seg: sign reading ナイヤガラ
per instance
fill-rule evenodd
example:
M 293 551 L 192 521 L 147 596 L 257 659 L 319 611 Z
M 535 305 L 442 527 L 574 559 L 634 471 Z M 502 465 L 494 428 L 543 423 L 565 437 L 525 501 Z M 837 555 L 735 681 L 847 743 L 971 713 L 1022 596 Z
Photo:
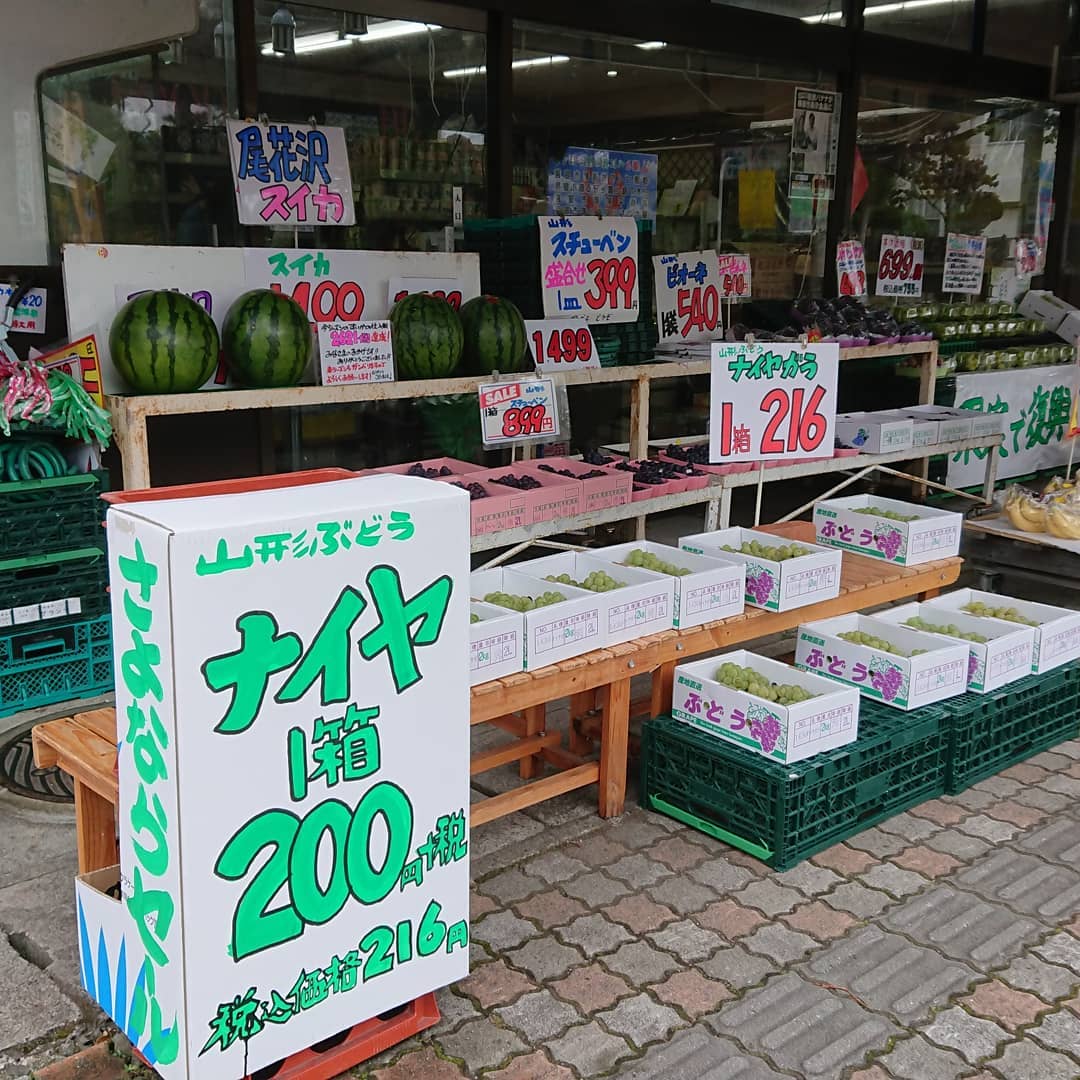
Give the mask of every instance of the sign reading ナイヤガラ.
M 80 878 L 76 885 L 83 984 L 166 1080 L 234 1080 L 464 975 L 468 968 L 468 498 L 450 485 L 389 475 L 223 497 L 126 504 L 110 509 L 108 520 L 118 717 L 121 865 Z M 105 891 L 118 881 L 119 901 Z

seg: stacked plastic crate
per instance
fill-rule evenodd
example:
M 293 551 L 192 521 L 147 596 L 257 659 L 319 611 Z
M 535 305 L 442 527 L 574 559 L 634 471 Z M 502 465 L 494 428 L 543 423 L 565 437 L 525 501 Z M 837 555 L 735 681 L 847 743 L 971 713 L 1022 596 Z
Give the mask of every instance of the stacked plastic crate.
M 106 488 L 107 473 L 93 472 L 47 479 L 0 483 L 0 715 L 100 694 L 113 688 L 111 632 L 107 586 L 108 573 L 101 494 Z

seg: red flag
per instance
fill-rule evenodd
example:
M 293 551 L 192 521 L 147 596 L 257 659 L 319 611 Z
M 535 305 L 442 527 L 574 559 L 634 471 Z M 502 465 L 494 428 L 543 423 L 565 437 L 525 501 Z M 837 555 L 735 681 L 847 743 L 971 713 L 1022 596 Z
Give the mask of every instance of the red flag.
M 854 213 L 869 188 L 869 181 L 864 162 L 857 146 L 855 152 L 852 187 L 851 213 Z

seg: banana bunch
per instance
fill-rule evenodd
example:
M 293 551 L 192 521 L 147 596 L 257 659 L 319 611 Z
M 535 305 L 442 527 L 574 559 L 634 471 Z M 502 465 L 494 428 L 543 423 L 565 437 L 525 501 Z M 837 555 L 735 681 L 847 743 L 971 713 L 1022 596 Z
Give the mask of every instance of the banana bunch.
M 0 440 L 0 482 L 16 482 L 38 479 L 50 479 L 66 475 L 71 471 L 67 462 L 57 447 L 47 440 L 39 439 Z
M 1054 476 L 1039 495 L 1019 485 L 1012 485 L 1007 492 L 1004 505 L 1005 512 L 1013 526 L 1026 532 L 1036 533 L 1047 532 L 1056 537 L 1067 539 L 1080 539 L 1080 490 L 1073 481 Z
M 1046 518 L 1047 532 L 1056 537 L 1066 539 L 1080 539 L 1080 506 L 1075 503 L 1052 501 L 1046 511 Z
M 1014 527 L 1026 532 L 1039 533 L 1047 531 L 1047 508 L 1044 499 L 1020 485 L 1012 485 L 1006 494 L 1004 508 L 1007 516 Z

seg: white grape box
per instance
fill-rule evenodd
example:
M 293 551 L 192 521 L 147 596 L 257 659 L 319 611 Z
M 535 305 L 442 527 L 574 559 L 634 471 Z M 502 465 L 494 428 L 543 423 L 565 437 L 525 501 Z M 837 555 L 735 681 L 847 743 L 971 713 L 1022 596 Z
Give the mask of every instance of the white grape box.
M 938 422 L 939 426 L 938 441 L 943 442 L 959 441 L 972 437 L 973 433 L 974 417 L 971 410 L 964 410 L 946 406 L 926 404 L 906 407 L 902 412 L 912 417 L 924 417 Z
M 1020 614 L 1038 623 L 1034 629 L 1034 644 L 1031 667 L 1032 673 L 1044 673 L 1080 657 L 1080 612 L 1054 606 L 1025 601 L 1002 595 L 965 588 L 951 591 L 924 603 L 925 608 L 950 612 L 960 612 L 965 605 L 975 602 L 980 602 L 995 607 L 1013 607 Z M 1004 620 L 975 616 L 980 622 L 1005 627 L 1014 627 L 1019 624 Z
M 968 648 L 967 691 L 979 693 L 989 693 L 1030 674 L 1035 641 L 1034 628 L 1010 624 L 1003 626 L 990 624 L 998 621 L 984 619 L 961 612 L 936 609 L 917 602 L 912 602 L 876 613 L 874 617 L 896 625 L 902 625 L 915 616 L 937 625 L 953 624 L 961 632 L 976 633 L 989 639 L 982 643 L 935 631 L 918 631 L 962 643 Z
M 473 601 L 470 606 L 470 615 L 476 615 L 479 621 L 470 623 L 470 685 L 476 685 L 524 670 L 525 622 L 524 615 L 499 606 Z
M 912 447 L 912 420 L 883 413 L 859 412 L 848 414 L 838 414 L 836 418 L 835 437 L 842 445 L 859 449 L 862 453 L 879 454 L 906 450 Z
M 740 527 L 732 527 L 727 529 L 681 537 L 679 547 L 688 552 L 741 562 L 745 565 L 746 580 L 745 605 L 781 612 L 838 597 L 840 588 L 842 552 L 809 542 L 789 541 L 784 537 Z M 725 545 L 738 549 L 744 543 L 753 541 L 772 547 L 795 543 L 808 551 L 807 555 L 779 561 L 724 550 Z
M 565 601 L 524 612 L 525 630 L 523 670 L 530 671 L 606 646 L 608 642 L 601 616 L 600 594 L 565 586 L 555 587 L 550 583 L 512 568 L 494 568 L 474 571 L 469 577 L 472 599 L 483 601 L 486 595 L 500 591 L 513 595 L 536 597 L 546 592 L 558 592 L 567 597 Z
M 630 567 L 613 568 L 610 563 L 588 552 L 563 552 L 520 563 L 514 565 L 522 572 L 544 580 L 549 575 L 567 574 L 576 581 L 583 581 L 590 573 L 602 571 L 621 583 L 621 587 L 605 592 L 596 593 L 601 606 L 601 622 L 607 633 L 607 645 L 615 645 L 646 635 L 672 629 L 674 624 L 675 598 L 675 579 L 668 575 L 658 575 Z M 548 587 L 557 590 L 561 588 L 560 584 L 549 582 Z
M 743 650 L 736 651 L 675 667 L 672 713 L 673 718 L 777 762 L 790 764 L 855 741 L 858 731 L 859 691 L 838 687 L 835 683 L 778 661 Z M 753 669 L 775 683 L 799 685 L 817 696 L 796 704 L 784 706 L 722 684 L 713 677 L 725 661 Z M 770 745 L 770 734 L 776 738 L 767 751 L 761 742 Z
M 795 662 L 803 670 L 855 687 L 864 696 L 901 710 L 911 710 L 962 694 L 967 686 L 968 649 L 965 644 L 954 643 L 935 635 L 923 633 L 860 614 L 850 614 L 800 625 L 797 635 Z M 838 634 L 856 630 L 878 637 L 909 653 L 922 648 L 927 651 L 917 656 L 903 656 L 847 641 Z
M 819 501 L 814 509 L 815 536 L 818 543 L 905 566 L 958 556 L 964 519 L 961 514 L 897 500 L 863 494 Z M 872 507 L 894 511 L 904 515 L 914 515 L 914 520 L 903 521 L 861 512 Z
M 673 581 L 675 604 L 673 627 L 685 629 L 740 614 L 744 611 L 745 566 L 739 561 L 695 554 L 673 547 L 649 541 L 636 541 L 593 550 L 593 554 L 607 562 L 622 566 L 631 553 L 637 550 L 646 551 L 673 565 L 691 572 L 682 576 L 674 576 L 643 568 L 633 568 L 657 578 Z

